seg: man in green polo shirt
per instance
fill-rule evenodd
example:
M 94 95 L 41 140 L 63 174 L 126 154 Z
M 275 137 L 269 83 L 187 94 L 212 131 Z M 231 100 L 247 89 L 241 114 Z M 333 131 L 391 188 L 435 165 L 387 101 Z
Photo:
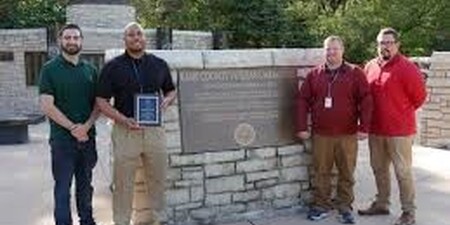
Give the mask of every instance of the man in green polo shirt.
M 81 29 L 76 24 L 68 24 L 61 29 L 58 39 L 62 53 L 44 65 L 41 72 L 39 87 L 41 109 L 50 120 L 50 138 L 52 174 L 55 182 L 54 187 L 54 217 L 56 225 L 72 225 L 70 197 L 71 184 L 74 176 L 75 180 L 76 203 L 80 225 L 96 225 L 92 213 L 92 202 L 93 188 L 91 184 L 92 178 L 92 171 L 97 161 L 97 156 L 95 140 L 95 129 L 94 124 L 99 112 L 95 105 L 95 85 L 97 81 L 97 73 L 94 67 L 86 62 L 79 59 L 81 49 L 82 35 Z

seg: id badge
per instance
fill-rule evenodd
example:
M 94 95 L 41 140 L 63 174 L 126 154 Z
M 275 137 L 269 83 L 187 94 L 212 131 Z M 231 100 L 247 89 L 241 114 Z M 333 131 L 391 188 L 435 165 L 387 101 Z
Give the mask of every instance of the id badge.
M 333 104 L 332 99 L 331 97 L 326 97 L 324 101 L 324 107 L 327 108 L 332 108 Z

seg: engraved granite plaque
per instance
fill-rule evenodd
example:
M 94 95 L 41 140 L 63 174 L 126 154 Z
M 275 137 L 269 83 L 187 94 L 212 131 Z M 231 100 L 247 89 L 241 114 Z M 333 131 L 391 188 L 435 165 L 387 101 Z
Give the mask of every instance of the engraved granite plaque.
M 297 69 L 293 68 L 276 69 L 270 68 L 260 69 L 238 69 L 216 70 L 180 70 L 179 79 L 181 126 L 183 151 L 189 152 L 216 151 L 231 149 L 286 145 L 294 142 L 294 96 L 298 86 L 297 77 Z

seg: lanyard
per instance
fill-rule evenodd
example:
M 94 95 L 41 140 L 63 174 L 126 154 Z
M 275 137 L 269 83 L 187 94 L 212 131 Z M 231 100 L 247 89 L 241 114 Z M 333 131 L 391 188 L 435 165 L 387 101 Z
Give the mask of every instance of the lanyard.
M 143 77 L 139 70 L 138 71 L 138 66 L 137 66 L 135 61 L 133 60 L 131 60 L 131 61 L 133 68 L 135 77 L 138 82 L 140 89 L 140 93 L 143 93 L 143 80 L 142 76 Z
M 331 97 L 331 90 L 333 85 L 337 79 L 337 78 L 339 74 L 338 69 L 337 69 L 333 71 L 330 71 L 332 75 L 332 79 L 330 82 L 328 78 L 327 80 L 328 82 L 327 91 L 327 97 Z

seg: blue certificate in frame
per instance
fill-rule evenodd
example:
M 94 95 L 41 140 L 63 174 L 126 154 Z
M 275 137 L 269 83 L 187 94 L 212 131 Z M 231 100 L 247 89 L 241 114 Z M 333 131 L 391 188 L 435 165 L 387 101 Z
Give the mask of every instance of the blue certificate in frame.
M 156 94 L 136 94 L 135 97 L 134 107 L 135 113 L 135 119 L 138 124 L 142 126 L 161 126 L 161 110 L 160 106 L 161 102 L 160 96 Z

